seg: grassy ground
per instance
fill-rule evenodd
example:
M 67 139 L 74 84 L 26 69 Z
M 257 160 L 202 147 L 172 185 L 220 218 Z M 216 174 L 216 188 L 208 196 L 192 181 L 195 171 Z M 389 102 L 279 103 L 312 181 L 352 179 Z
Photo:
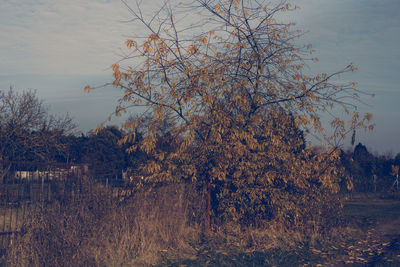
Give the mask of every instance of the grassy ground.
M 203 214 L 202 205 L 192 207 L 184 205 L 193 193 L 190 188 L 183 185 L 160 188 L 146 193 L 140 193 L 134 198 L 119 206 L 111 200 L 110 191 L 102 187 L 88 187 L 88 191 L 64 206 L 53 205 L 32 217 L 25 232 L 7 251 L 0 263 L 2 267 L 6 260 L 14 266 L 24 266 L 33 259 L 38 260 L 32 266 L 67 266 L 142 266 L 148 266 L 159 262 L 158 266 L 344 266 L 400 266 L 400 198 L 383 198 L 378 195 L 353 195 L 345 201 L 343 224 L 332 231 L 329 239 L 317 235 L 307 238 L 292 232 L 285 232 L 274 224 L 267 229 L 248 229 L 244 232 L 233 225 L 226 229 L 218 229 L 207 235 L 190 225 L 197 225 L 196 214 Z M 193 218 L 187 215 L 193 213 Z
M 205 242 L 197 247 L 197 258 L 181 260 L 172 260 L 167 258 L 158 266 L 341 266 L 345 265 L 354 266 L 400 266 L 400 200 L 382 199 L 376 195 L 358 195 L 346 200 L 344 210 L 345 218 L 344 227 L 337 229 L 337 240 L 318 240 L 311 243 L 300 244 L 294 249 L 283 249 L 275 248 L 264 251 L 252 251 L 237 247 L 226 248 L 220 248 L 213 242 Z

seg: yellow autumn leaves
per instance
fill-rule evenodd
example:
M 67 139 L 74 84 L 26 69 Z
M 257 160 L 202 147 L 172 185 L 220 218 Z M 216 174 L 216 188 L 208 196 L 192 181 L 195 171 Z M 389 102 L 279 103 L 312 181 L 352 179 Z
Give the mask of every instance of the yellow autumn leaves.
M 318 211 L 326 207 L 318 199 L 338 191 L 342 171 L 338 166 L 338 152 L 335 141 L 354 128 L 372 128 L 369 114 L 362 116 L 353 109 L 357 91 L 354 83 L 339 84 L 331 82 L 332 78 L 356 69 L 351 65 L 333 74 L 304 75 L 303 69 L 313 46 L 298 47 L 293 41 L 299 33 L 291 29 L 292 23 L 279 23 L 279 14 L 295 9 L 286 1 L 273 5 L 266 1 L 212 0 L 208 1 L 198 0 L 198 5 L 186 4 L 159 10 L 147 19 L 138 11 L 133 13 L 137 22 L 142 23 L 148 34 L 134 40 L 126 40 L 126 46 L 131 50 L 134 67 L 123 68 L 118 64 L 112 65 L 114 80 L 113 84 L 125 93 L 116 110 L 126 110 L 126 107 L 145 106 L 148 128 L 139 144 L 132 145 L 131 150 L 141 149 L 149 155 L 149 159 L 141 169 L 156 181 L 169 181 L 182 179 L 196 181 L 201 184 L 211 183 L 218 203 L 216 209 L 227 218 L 242 220 L 250 212 L 256 218 L 265 218 L 269 216 L 283 216 L 284 210 L 293 219 L 308 213 L 295 203 L 313 203 Z M 343 118 L 333 118 L 331 126 L 336 131 L 330 138 L 321 123 L 321 114 L 335 108 L 343 108 L 352 119 L 347 125 Z M 318 151 L 305 145 L 305 135 L 309 133 L 322 136 L 327 147 Z M 179 24 L 180 8 L 202 16 L 196 25 Z M 124 124 L 126 130 L 134 132 L 140 124 L 140 120 L 131 120 Z M 161 140 L 166 138 L 160 130 L 163 126 L 167 131 L 169 145 L 160 146 Z M 122 142 L 131 143 L 137 136 L 131 133 L 129 138 L 124 138 Z M 238 205 L 247 201 L 251 204 L 247 206 Z M 269 215 L 259 214 L 267 211 Z

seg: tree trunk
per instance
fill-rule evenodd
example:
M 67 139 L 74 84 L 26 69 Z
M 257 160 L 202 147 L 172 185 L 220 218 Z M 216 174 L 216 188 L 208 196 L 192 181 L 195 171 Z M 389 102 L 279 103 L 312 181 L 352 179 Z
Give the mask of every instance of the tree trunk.
M 209 181 L 207 184 L 207 206 L 206 223 L 206 232 L 209 233 L 211 228 L 211 184 Z

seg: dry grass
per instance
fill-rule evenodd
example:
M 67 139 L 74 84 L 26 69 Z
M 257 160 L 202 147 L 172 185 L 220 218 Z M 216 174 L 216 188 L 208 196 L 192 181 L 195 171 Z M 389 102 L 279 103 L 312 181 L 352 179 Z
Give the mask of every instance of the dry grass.
M 23 225 L 21 234 L 8 250 L 7 257 L 8 266 L 118 266 L 149 265 L 156 264 L 166 252 L 169 256 L 182 257 L 189 257 L 195 253 L 189 243 L 198 240 L 200 233 L 197 229 L 201 229 L 194 220 L 189 221 L 189 213 L 193 210 L 186 201 L 189 195 L 193 195 L 185 185 L 168 186 L 148 192 L 137 193 L 134 198 L 129 200 L 122 204 L 113 200 L 111 190 L 91 184 L 86 184 L 83 191 L 67 203 L 56 203 L 31 215 L 31 219 Z
M 21 227 L 21 233 L 7 251 L 7 265 L 12 266 L 147 266 L 177 260 L 202 257 L 201 250 L 206 247 L 215 251 L 230 251 L 234 249 L 247 252 L 273 250 L 278 248 L 287 251 L 293 250 L 300 244 L 317 242 L 324 238 L 317 227 L 289 228 L 278 221 L 270 221 L 261 228 L 246 227 L 233 223 L 228 223 L 214 227 L 213 231 L 204 234 L 202 222 L 204 222 L 204 199 L 194 187 L 186 184 L 169 185 L 147 190 L 137 191 L 133 194 L 126 191 L 116 194 L 116 190 L 85 181 L 80 187 L 81 191 L 32 213 Z
M 295 228 L 291 229 L 283 226 L 280 222 L 271 220 L 269 224 L 262 227 L 255 227 L 247 226 L 245 227 L 233 224 L 227 224 L 221 227 L 216 228 L 211 239 L 220 241 L 218 246 L 223 246 L 227 248 L 234 247 L 248 251 L 265 251 L 278 248 L 288 250 L 294 249 L 300 244 L 306 243 L 311 244 L 328 237 L 326 234 L 317 232 L 309 233 Z

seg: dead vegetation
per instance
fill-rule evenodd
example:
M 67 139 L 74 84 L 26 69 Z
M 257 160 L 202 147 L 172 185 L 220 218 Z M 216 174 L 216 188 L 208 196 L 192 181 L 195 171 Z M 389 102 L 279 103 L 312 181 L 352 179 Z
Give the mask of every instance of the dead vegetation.
M 85 181 L 77 187 L 81 189 L 69 197 L 61 199 L 31 213 L 21 228 L 20 233 L 7 250 L 7 266 L 146 266 L 159 264 L 167 260 L 196 259 L 204 245 L 226 252 L 233 248 L 249 251 L 262 251 L 279 247 L 291 248 L 304 241 L 308 233 L 299 228 L 291 230 L 279 223 L 273 221 L 263 227 L 245 227 L 235 223 L 215 224 L 210 232 L 204 227 L 206 206 L 204 194 L 194 186 L 186 183 L 166 185 L 157 187 L 137 189 L 128 194 L 129 189 L 124 189 L 116 198 L 116 188 L 107 187 L 89 181 Z M 320 233 L 315 232 L 314 238 L 318 238 Z
M 189 207 L 187 199 L 194 196 L 187 185 L 167 186 L 150 191 L 137 193 L 133 198 L 121 202 L 112 197 L 112 191 L 105 187 L 87 183 L 79 194 L 75 195 L 73 199 L 62 202 L 56 202 L 34 214 L 31 214 L 30 218 L 22 227 L 20 236 L 13 243 L 7 252 L 7 265 L 12 266 L 118 266 L 149 265 L 157 263 L 164 252 L 179 257 L 187 257 L 194 253 L 190 243 L 199 239 L 200 235 L 197 217 L 193 217 L 197 207 Z

